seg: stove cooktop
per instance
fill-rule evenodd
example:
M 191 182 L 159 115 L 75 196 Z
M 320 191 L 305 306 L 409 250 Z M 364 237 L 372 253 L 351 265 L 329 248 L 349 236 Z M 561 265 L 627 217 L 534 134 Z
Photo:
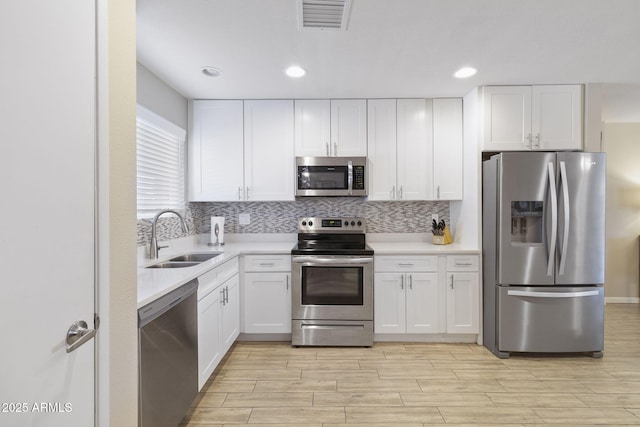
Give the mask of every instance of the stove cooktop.
M 366 223 L 363 218 L 349 217 L 324 218 L 316 217 L 306 217 L 298 220 L 298 242 L 292 250 L 292 255 L 338 255 L 369 256 L 373 255 L 373 249 L 367 245 L 365 237 Z

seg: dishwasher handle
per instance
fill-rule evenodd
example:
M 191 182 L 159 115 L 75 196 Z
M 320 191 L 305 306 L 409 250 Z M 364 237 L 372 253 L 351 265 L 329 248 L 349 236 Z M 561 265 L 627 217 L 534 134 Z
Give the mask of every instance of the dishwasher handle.
M 175 290 L 142 307 L 138 311 L 138 327 L 141 328 L 159 317 L 198 291 L 198 279 L 193 279 Z

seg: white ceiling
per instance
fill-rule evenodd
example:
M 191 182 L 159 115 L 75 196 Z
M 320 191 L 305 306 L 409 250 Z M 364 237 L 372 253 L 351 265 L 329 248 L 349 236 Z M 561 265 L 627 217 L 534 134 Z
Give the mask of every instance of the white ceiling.
M 606 83 L 621 85 L 640 85 L 640 0 L 353 0 L 347 31 L 298 31 L 296 0 L 137 0 L 137 49 L 139 62 L 187 98 L 280 98 L 427 97 L 462 96 L 476 86 L 492 84 Z M 454 79 L 451 74 L 462 65 L 473 65 L 480 70 L 476 76 L 463 81 Z M 294 62 L 308 69 L 307 77 L 291 79 L 284 75 L 283 69 Z M 210 78 L 200 73 L 201 66 L 215 66 L 223 71 L 222 77 Z

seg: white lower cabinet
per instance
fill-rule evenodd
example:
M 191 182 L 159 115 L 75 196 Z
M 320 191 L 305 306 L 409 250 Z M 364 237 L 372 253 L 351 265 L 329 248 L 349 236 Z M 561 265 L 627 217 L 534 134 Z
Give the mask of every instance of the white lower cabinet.
M 390 333 L 438 333 L 438 291 L 437 256 L 381 256 L 376 258 L 374 263 L 376 271 L 374 281 L 374 332 L 379 334 Z
M 447 333 L 460 333 L 475 334 L 479 332 L 479 314 L 480 292 L 478 256 L 474 255 L 449 255 L 447 258 L 446 293 L 447 297 Z
M 291 255 L 246 255 L 244 259 L 243 288 L 243 333 L 291 333 Z
M 234 259 L 223 264 L 198 277 L 199 284 L 198 293 L 198 387 L 201 389 L 238 336 L 240 326 L 239 307 L 239 289 L 238 260 Z
M 480 288 L 477 255 L 449 255 L 431 256 L 384 255 L 375 257 L 374 302 L 374 333 L 381 334 L 479 334 L 479 318 Z

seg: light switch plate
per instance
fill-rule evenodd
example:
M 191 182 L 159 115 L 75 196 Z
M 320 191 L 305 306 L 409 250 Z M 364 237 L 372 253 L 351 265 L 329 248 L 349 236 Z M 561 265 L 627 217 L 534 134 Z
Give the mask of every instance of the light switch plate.
M 240 214 L 239 215 L 239 225 L 249 225 L 250 223 L 250 214 L 248 213 L 242 213 Z

